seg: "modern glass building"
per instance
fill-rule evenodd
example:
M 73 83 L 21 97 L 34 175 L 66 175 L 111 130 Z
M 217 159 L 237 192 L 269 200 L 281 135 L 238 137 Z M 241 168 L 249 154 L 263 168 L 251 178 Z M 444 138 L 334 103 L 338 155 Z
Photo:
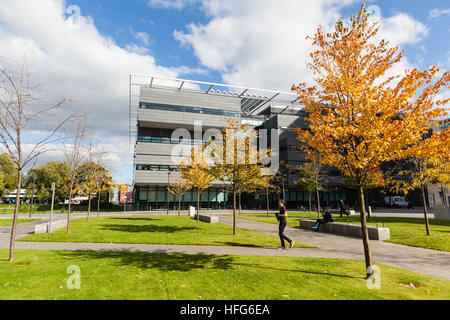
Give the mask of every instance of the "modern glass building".
M 130 79 L 130 143 L 134 145 L 134 197 L 136 210 L 166 210 L 168 205 L 172 209 L 176 203 L 173 195 L 167 192 L 170 172 L 178 170 L 177 164 L 173 161 L 172 152 L 178 144 L 191 145 L 202 144 L 205 132 L 212 129 L 220 130 L 228 125 L 227 119 L 232 118 L 237 122 L 246 123 L 258 130 L 262 128 L 270 130 L 279 129 L 279 139 L 282 182 L 283 186 L 279 193 L 269 195 L 273 207 L 280 197 L 286 199 L 289 207 L 297 209 L 308 204 L 308 194 L 297 187 L 296 183 L 299 177 L 295 173 L 298 166 L 307 161 L 302 153 L 294 131 L 295 126 L 305 127 L 303 107 L 298 104 L 296 94 L 292 92 L 285 92 L 187 80 L 166 78 L 154 76 L 131 74 Z M 227 194 L 226 185 L 216 180 L 209 189 L 201 194 L 201 207 L 205 209 L 218 209 L 231 208 L 232 204 Z M 329 191 L 321 193 L 322 201 L 335 202 L 342 198 L 347 201 L 347 193 L 342 189 L 343 185 L 337 178 L 335 182 L 331 182 Z M 244 195 L 241 202 L 244 209 L 266 208 L 266 196 L 253 195 Z M 184 209 L 196 203 L 197 195 L 195 189 L 185 194 L 181 201 Z M 175 129 L 183 129 L 190 134 L 186 137 L 173 136 Z

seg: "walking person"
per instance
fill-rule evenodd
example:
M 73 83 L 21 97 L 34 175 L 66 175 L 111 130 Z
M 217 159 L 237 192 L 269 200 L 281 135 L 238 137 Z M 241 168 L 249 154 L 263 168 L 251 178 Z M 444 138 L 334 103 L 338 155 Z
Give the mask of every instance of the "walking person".
M 346 213 L 344 201 L 341 198 L 339 202 L 340 213 L 340 217 L 343 217 L 343 214 L 347 214 L 348 217 L 348 214 Z
M 279 201 L 279 209 L 280 207 L 279 213 L 277 216 L 277 218 L 279 222 L 279 235 L 281 242 L 281 247 L 282 249 L 286 249 L 285 242 L 284 240 L 288 241 L 290 245 L 289 249 L 290 248 L 293 248 L 295 242 L 286 236 L 284 233 L 285 228 L 287 224 L 287 211 L 285 205 L 285 201 L 281 199 Z

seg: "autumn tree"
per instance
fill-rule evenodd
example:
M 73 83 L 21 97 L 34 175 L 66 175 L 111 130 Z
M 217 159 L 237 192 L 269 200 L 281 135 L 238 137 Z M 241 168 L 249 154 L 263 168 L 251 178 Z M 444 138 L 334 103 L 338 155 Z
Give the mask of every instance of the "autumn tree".
M 181 208 L 181 197 L 188 191 L 192 188 L 192 183 L 191 183 L 182 177 L 182 176 L 179 172 L 173 171 L 172 171 L 169 178 L 169 184 L 168 191 L 178 198 L 178 216 L 182 215 L 181 214 L 180 212 Z
M 197 191 L 197 222 L 199 222 L 200 206 L 200 196 L 202 192 L 208 189 L 213 181 L 215 180 L 211 172 L 211 167 L 208 163 L 208 160 L 204 152 L 205 146 L 197 146 L 191 149 L 191 154 L 189 158 L 183 160 L 180 164 L 180 172 L 183 178 L 191 184 L 192 188 Z
M 92 194 L 94 194 L 105 188 L 111 189 L 113 184 L 110 172 L 97 163 L 93 162 L 84 162 L 79 168 L 77 172 L 75 187 L 74 191 L 80 193 L 88 195 L 88 206 L 87 221 L 89 221 L 91 210 Z
M 353 16 L 348 29 L 340 19 L 336 24 L 334 31 L 326 34 L 320 26 L 312 40 L 317 50 L 311 53 L 312 62 L 307 65 L 313 72 L 316 85 L 312 86 L 302 83 L 292 88 L 298 93 L 299 102 L 305 105 L 306 120 L 309 124 L 309 130 L 297 129 L 298 139 L 305 144 L 303 149 L 311 160 L 315 160 L 325 165 L 334 166 L 346 177 L 352 180 L 357 190 L 361 211 L 362 237 L 368 278 L 373 276 L 372 260 L 368 237 L 366 215 L 364 203 L 364 190 L 371 182 L 381 163 L 402 159 L 408 156 L 408 150 L 411 143 L 419 141 L 423 133 L 427 131 L 429 120 L 443 115 L 446 111 L 441 107 L 447 103 L 449 99 L 439 99 L 438 94 L 442 88 L 448 88 L 449 72 L 444 72 L 442 78 L 435 82 L 435 77 L 439 69 L 435 66 L 426 71 L 412 70 L 405 70 L 404 75 L 389 76 L 389 72 L 401 61 L 403 55 L 397 46 L 391 47 L 386 40 L 374 41 L 379 29 L 377 23 L 370 22 L 364 4 L 357 16 Z
M 447 130 L 436 133 L 432 138 L 423 140 L 410 147 L 408 153 L 412 155 L 406 161 L 399 163 L 387 173 L 387 181 L 391 190 L 398 193 L 402 193 L 406 195 L 412 190 L 419 189 L 421 194 L 425 225 L 427 235 L 430 236 L 430 232 L 428 214 L 425 195 L 425 189 L 428 184 L 438 183 L 450 185 L 450 132 L 447 128 Z
M 9 262 L 14 262 L 14 251 L 16 232 L 18 214 L 20 202 L 20 192 L 22 185 L 23 172 L 25 167 L 38 156 L 53 149 L 53 146 L 58 140 L 55 135 L 73 116 L 73 114 L 68 116 L 63 114 L 61 108 L 66 100 L 61 98 L 56 104 L 48 105 L 37 97 L 36 89 L 31 83 L 27 65 L 24 63 L 18 72 L 11 71 L 4 68 L 0 67 L 0 143 L 6 153 L 10 156 L 14 163 L 17 171 L 17 179 L 16 184 L 17 194 L 11 231 L 9 251 Z M 26 148 L 25 143 L 26 139 L 34 136 L 34 141 L 31 145 L 31 149 Z M 38 129 L 40 134 L 36 135 Z
M 236 198 L 237 194 L 248 188 L 252 188 L 256 181 L 264 176 L 260 162 L 261 156 L 256 147 L 258 136 L 257 132 L 246 124 L 238 124 L 231 117 L 228 121 L 228 127 L 224 128 L 220 137 L 216 137 L 215 141 L 211 146 L 211 151 L 213 154 L 214 164 L 212 169 L 215 178 L 226 183 L 228 190 L 233 195 L 233 234 L 236 234 Z

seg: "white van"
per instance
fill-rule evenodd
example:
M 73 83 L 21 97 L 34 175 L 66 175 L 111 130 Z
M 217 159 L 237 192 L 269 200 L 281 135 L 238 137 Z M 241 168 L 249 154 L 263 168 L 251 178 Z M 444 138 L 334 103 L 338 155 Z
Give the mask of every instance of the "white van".
M 408 206 L 408 202 L 406 198 L 401 196 L 391 196 L 389 197 L 385 197 L 385 205 L 388 207 L 406 207 Z

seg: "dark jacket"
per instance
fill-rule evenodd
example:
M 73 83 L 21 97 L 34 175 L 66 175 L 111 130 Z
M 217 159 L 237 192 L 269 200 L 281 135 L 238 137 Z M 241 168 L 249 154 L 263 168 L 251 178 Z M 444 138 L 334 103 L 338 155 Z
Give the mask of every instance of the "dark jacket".
M 334 222 L 334 220 L 331 214 L 332 213 L 329 213 L 328 211 L 322 214 L 325 221 L 328 222 Z

